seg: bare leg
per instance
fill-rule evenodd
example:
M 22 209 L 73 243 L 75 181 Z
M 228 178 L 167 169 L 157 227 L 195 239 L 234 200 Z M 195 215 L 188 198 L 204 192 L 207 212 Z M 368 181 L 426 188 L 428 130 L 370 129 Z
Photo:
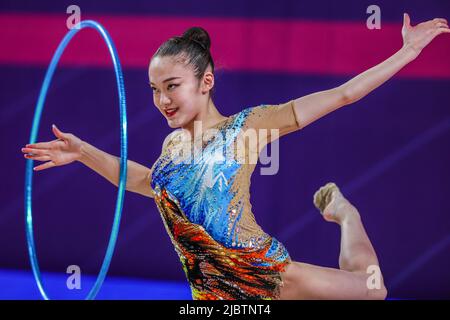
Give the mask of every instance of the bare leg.
M 316 193 L 315 202 L 319 206 L 319 201 L 318 197 L 322 194 L 330 197 L 330 201 L 322 211 L 323 216 L 325 220 L 339 224 L 341 228 L 341 241 L 339 263 L 341 269 L 353 272 L 366 272 L 368 267 L 372 265 L 379 265 L 375 251 L 369 239 L 362 223 L 360 215 L 358 211 L 342 194 L 335 184 L 328 184 Z M 322 209 L 318 206 L 319 210 Z
M 363 227 L 359 213 L 355 207 L 347 200 L 343 196 L 335 184 L 327 184 L 318 191 L 314 197 L 315 204 L 321 212 L 326 221 L 338 223 L 341 227 L 341 250 L 339 260 L 340 269 L 328 268 L 297 262 L 290 263 L 282 276 L 284 284 L 281 290 L 281 299 L 385 299 L 387 292 L 383 282 L 381 272 L 378 273 L 380 277 L 380 287 L 376 288 L 369 287 L 368 280 L 372 273 L 368 273 L 369 267 L 379 268 L 378 260 L 373 247 Z

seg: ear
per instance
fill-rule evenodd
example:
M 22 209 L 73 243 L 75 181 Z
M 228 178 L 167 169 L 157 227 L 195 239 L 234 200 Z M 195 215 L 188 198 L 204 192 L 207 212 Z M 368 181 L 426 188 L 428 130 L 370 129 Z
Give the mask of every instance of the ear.
M 201 88 L 202 94 L 207 94 L 214 86 L 214 76 L 212 72 L 208 71 L 206 71 L 203 77 L 203 82 L 202 80 Z

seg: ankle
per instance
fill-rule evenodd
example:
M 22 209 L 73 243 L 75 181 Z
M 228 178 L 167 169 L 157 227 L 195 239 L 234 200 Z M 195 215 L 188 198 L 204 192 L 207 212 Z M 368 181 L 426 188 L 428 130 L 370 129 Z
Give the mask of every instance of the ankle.
M 339 214 L 340 218 L 340 224 L 345 223 L 350 223 L 354 221 L 360 221 L 361 217 L 358 211 L 354 206 L 350 204 L 347 204 L 340 207 L 341 213 Z

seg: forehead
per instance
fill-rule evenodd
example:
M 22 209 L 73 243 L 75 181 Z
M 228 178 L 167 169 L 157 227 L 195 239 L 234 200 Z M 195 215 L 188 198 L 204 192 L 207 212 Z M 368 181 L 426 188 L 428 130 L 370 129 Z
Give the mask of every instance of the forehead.
M 150 63 L 148 73 L 150 82 L 157 84 L 161 83 L 166 79 L 172 77 L 179 77 L 186 78 L 191 76 L 192 70 L 187 66 L 179 62 L 177 62 L 171 57 L 155 57 Z

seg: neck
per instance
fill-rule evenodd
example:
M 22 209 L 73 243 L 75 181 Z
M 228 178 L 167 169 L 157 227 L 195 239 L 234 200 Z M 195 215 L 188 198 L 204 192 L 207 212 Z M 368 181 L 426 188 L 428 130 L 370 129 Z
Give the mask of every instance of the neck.
M 206 107 L 207 108 L 202 108 L 202 110 L 191 122 L 186 125 L 182 127 L 182 129 L 188 131 L 193 139 L 194 137 L 194 125 L 196 121 L 201 121 L 197 125 L 197 134 L 203 134 L 207 130 L 218 123 L 229 118 L 219 113 L 212 100 L 210 98 Z

